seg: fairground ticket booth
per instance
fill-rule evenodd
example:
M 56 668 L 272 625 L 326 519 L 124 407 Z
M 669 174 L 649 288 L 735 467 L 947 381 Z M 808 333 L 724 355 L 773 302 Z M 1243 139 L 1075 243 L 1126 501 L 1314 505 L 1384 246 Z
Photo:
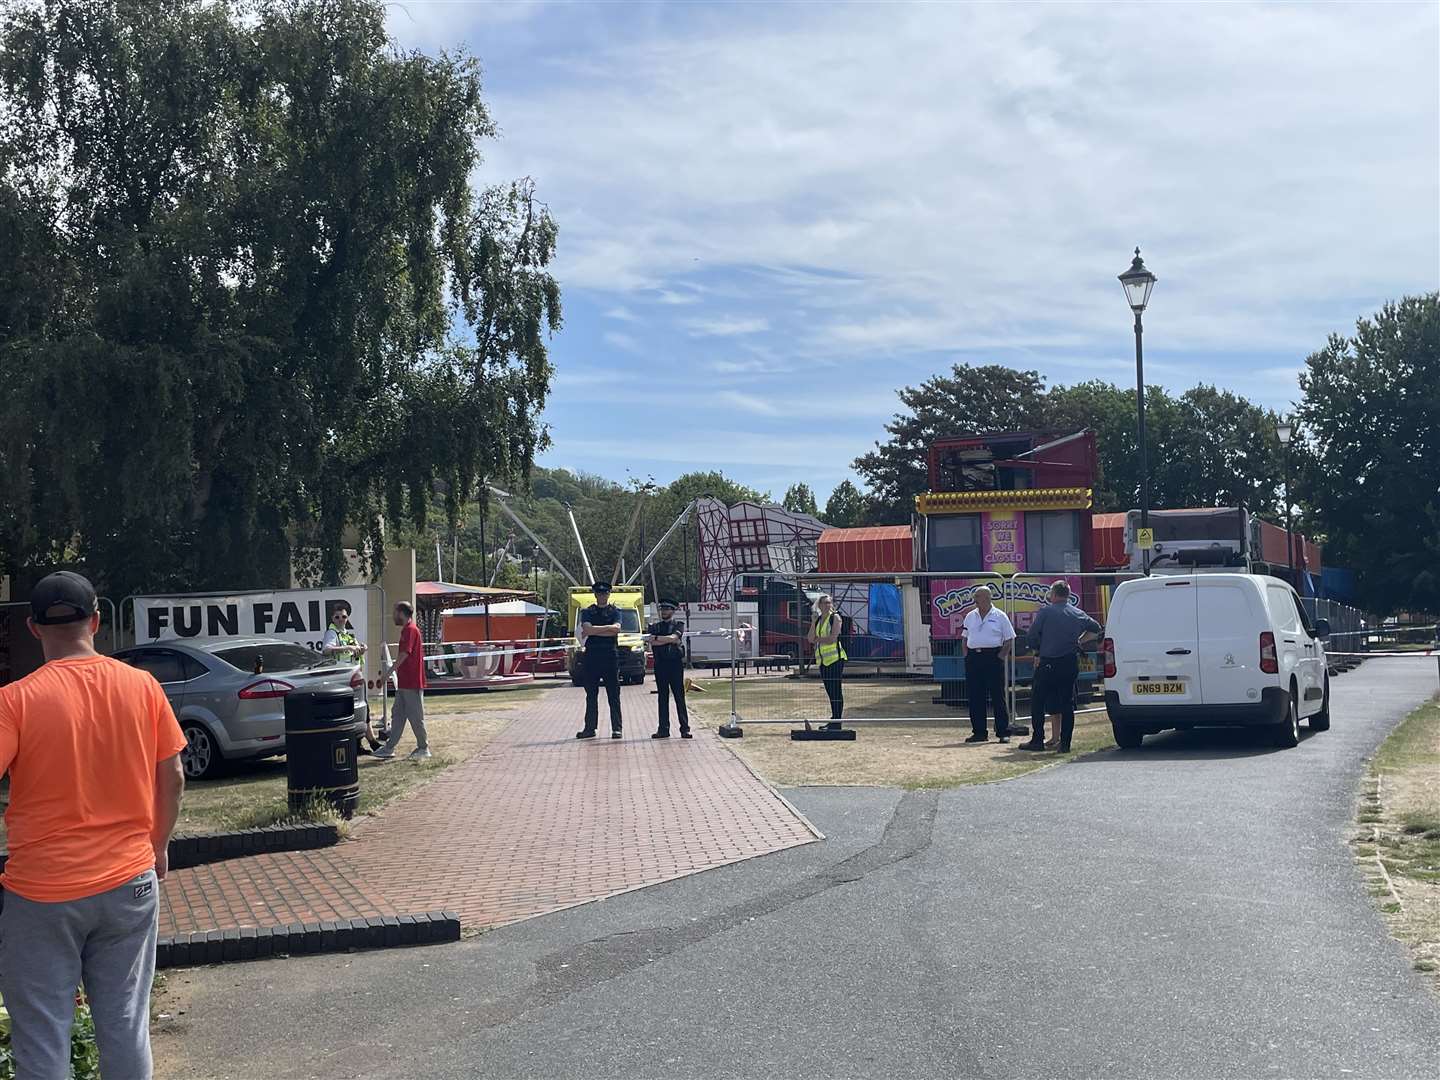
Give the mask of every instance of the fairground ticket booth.
M 1034 432 L 946 437 L 933 444 L 928 457 L 929 490 L 916 498 L 918 547 L 930 576 L 921 578 L 924 617 L 929 624 L 935 680 L 940 684 L 940 703 L 960 706 L 965 700 L 965 675 L 959 637 L 964 617 L 974 606 L 974 590 L 988 584 L 1021 639 L 1046 601 L 1050 583 L 1065 577 L 1077 602 L 1091 614 L 1099 610 L 1094 577 L 1080 576 L 1093 571 L 1092 504 L 1097 465 L 1094 432 Z M 1017 641 L 1014 680 L 1018 685 L 1030 682 L 1034 661 L 1021 641 Z M 1094 653 L 1081 658 L 1081 683 L 1097 678 Z

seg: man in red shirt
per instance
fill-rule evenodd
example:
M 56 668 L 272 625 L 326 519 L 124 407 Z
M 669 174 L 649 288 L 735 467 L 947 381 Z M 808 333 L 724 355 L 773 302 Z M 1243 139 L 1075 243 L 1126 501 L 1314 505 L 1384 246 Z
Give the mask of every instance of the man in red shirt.
M 399 654 L 394 664 L 383 668 L 386 677 L 392 670 L 396 677 L 397 691 L 390 718 L 391 731 L 387 743 L 373 754 L 375 758 L 383 760 L 394 759 L 396 747 L 408 720 L 414 730 L 417 746 L 409 756 L 412 761 L 431 758 L 424 721 L 423 696 L 425 681 L 423 644 L 419 630 L 415 625 L 413 605 L 407 601 L 398 601 L 394 608 L 394 623 L 400 627 Z
M 91 1007 L 103 1076 L 147 1080 L 152 1074 L 148 1008 L 157 947 L 158 881 L 167 875 L 169 839 L 177 819 L 184 777 L 179 755 L 186 743 L 163 691 L 152 675 L 96 653 L 92 640 L 99 626 L 95 590 L 84 577 L 64 571 L 44 578 L 32 589 L 30 631 L 41 643 L 46 662 L 38 671 L 0 690 L 0 774 L 9 771 L 11 788 L 6 820 L 10 856 L 3 876 L 4 904 L 0 914 L 0 989 L 11 1018 L 11 1044 L 17 1077 L 49 1078 L 70 1076 L 70 1044 L 77 986 L 83 985 Z

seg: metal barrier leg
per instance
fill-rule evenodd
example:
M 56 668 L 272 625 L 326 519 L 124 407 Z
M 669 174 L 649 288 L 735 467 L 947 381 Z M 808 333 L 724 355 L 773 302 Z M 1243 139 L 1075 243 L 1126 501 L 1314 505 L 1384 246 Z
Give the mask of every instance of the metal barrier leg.
M 738 604 L 732 594 L 729 605 L 730 613 L 730 667 L 729 674 L 730 696 L 730 712 L 728 721 L 717 730 L 721 738 L 739 738 L 743 737 L 737 705 L 737 679 L 739 652 L 737 645 L 737 610 Z

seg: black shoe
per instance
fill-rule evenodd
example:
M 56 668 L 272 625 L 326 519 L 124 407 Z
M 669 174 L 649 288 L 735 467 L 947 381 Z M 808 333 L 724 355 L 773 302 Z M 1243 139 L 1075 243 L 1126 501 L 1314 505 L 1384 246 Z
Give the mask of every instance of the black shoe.
M 576 733 L 575 739 L 591 739 L 596 737 L 596 731 L 587 729 Z
M 1058 753 L 1071 753 L 1071 746 L 1067 744 L 1063 744 L 1058 747 Z
M 1009 743 L 1009 735 L 998 735 L 996 740 L 1000 743 Z
M 658 731 L 653 733 L 651 737 L 653 739 L 667 739 L 671 737 L 669 731 Z
M 842 730 L 842 723 L 838 721 L 831 721 L 822 726 L 822 730 L 833 731 Z
M 984 734 L 976 733 L 968 737 L 963 741 L 966 743 L 980 743 L 988 741 L 988 735 Z
M 621 739 L 623 735 L 622 731 L 618 730 L 612 730 L 611 737 L 613 739 Z
M 1036 742 L 1032 740 L 1019 745 L 1018 749 L 1030 751 L 1043 751 L 1045 747 L 1043 742 Z
M 691 731 L 687 730 L 683 730 L 680 734 L 681 739 L 692 739 L 693 737 Z

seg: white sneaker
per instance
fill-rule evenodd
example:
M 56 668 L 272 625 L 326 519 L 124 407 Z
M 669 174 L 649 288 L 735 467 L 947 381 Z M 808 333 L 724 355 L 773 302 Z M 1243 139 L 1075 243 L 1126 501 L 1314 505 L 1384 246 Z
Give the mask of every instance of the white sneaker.
M 393 760 L 395 756 L 395 752 L 391 749 L 383 747 L 373 752 L 371 756 L 379 760 Z
M 432 756 L 431 751 L 427 748 L 418 748 L 408 755 L 408 760 L 429 760 Z

